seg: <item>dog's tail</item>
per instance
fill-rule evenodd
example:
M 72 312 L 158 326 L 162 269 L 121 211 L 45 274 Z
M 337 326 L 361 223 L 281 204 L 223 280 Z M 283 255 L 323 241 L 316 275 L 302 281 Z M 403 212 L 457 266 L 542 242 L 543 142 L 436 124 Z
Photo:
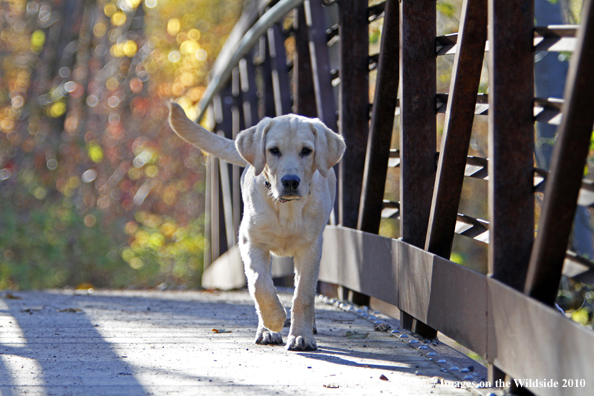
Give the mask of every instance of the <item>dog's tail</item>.
M 247 166 L 247 162 L 241 157 L 235 146 L 234 141 L 218 135 L 207 130 L 189 119 L 186 115 L 182 107 L 175 102 L 169 103 L 170 110 L 169 121 L 172 128 L 181 138 L 198 148 L 229 163 L 243 167 Z

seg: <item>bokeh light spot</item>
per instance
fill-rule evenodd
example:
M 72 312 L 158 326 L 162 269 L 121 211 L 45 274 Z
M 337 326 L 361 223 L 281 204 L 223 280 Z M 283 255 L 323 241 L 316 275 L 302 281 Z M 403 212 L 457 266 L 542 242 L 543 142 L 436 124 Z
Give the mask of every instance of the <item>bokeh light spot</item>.
M 171 18 L 167 23 L 167 31 L 170 36 L 175 37 L 176 37 L 178 33 L 179 33 L 181 28 L 181 24 L 180 20 L 176 18 Z
M 127 20 L 127 18 L 126 14 L 122 11 L 118 11 L 112 15 L 111 20 L 112 25 L 117 26 L 121 26 L 125 24 Z

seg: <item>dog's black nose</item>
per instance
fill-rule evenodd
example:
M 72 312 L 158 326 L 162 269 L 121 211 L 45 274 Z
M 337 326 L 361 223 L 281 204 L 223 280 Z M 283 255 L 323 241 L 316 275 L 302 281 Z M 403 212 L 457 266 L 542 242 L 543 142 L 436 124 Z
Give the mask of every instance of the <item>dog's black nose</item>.
M 300 180 L 299 176 L 293 175 L 287 175 L 282 177 L 281 182 L 283 186 L 286 190 L 293 191 L 297 190 L 299 186 Z

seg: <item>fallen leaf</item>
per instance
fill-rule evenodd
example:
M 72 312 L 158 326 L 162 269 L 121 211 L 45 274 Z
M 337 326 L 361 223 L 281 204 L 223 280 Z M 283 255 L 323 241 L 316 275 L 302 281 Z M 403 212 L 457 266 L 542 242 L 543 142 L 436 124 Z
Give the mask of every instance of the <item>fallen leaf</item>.
M 78 308 L 74 308 L 71 307 L 67 308 L 58 310 L 58 312 L 62 312 L 71 313 L 81 312 L 82 310 Z
M 429 379 L 429 384 L 433 385 L 437 384 L 441 384 L 441 378 L 436 376 Z
M 368 337 L 368 333 L 361 333 L 349 331 L 348 331 L 345 333 L 345 337 L 353 339 L 363 339 Z
M 381 380 L 385 381 L 389 381 L 389 380 L 386 376 L 382 374 L 379 378 Z
M 7 299 L 22 300 L 22 298 L 18 296 L 14 295 L 11 293 L 5 293 L 5 294 L 3 298 Z
M 385 323 L 381 323 L 376 325 L 375 324 L 374 329 L 377 331 L 384 332 L 388 331 L 391 327 L 391 325 Z
M 36 307 L 24 307 L 22 310 L 22 312 L 25 312 L 30 313 L 42 311 L 44 307 L 42 306 L 38 306 Z
M 215 333 L 229 333 L 233 332 L 231 330 L 219 329 L 212 329 L 211 331 Z

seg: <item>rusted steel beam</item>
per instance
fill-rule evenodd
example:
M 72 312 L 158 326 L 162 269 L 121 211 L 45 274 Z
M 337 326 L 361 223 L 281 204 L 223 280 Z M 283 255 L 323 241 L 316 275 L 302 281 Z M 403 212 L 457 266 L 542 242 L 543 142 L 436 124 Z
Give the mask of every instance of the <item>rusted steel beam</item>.
M 480 81 L 487 31 L 487 0 L 474 1 L 464 0 L 458 42 L 458 50 L 455 57 L 439 159 L 434 189 L 425 249 L 446 258 L 450 257 L 465 172 L 474 116 L 476 99 Z
M 556 143 L 554 147 L 550 175 L 547 179 L 544 202 L 536 240 L 532 252 L 528 274 L 524 288 L 525 293 L 549 305 L 554 305 L 560 280 L 569 237 L 571 231 L 579 193 L 582 183 L 584 165 L 589 151 L 594 119 L 594 98 L 591 93 L 594 88 L 594 11 L 594 3 L 588 0 L 584 3 L 581 25 L 578 32 L 578 49 L 572 57 L 564 96 L 565 100 L 564 113 Z
M 272 79 L 274 96 L 275 112 L 278 116 L 292 112 L 292 105 L 288 72 L 284 42 L 284 38 L 280 30 L 280 26 L 277 24 L 268 29 L 267 33 L 272 69 Z
M 368 9 L 368 2 L 357 0 L 342 0 L 338 2 L 339 30 L 339 66 L 340 74 L 339 97 L 339 133 L 345 138 L 349 147 L 338 166 L 338 223 L 346 227 L 356 228 L 363 180 L 363 173 L 369 125 L 369 80 Z M 369 305 L 369 298 L 359 293 L 342 288 L 351 302 L 360 305 Z
M 563 100 L 558 98 L 538 98 L 534 98 L 534 119 L 536 122 L 545 123 L 553 125 L 560 125 L 562 117 L 561 111 L 563 104 Z M 488 94 L 479 94 L 476 98 L 476 106 L 474 112 L 475 115 L 480 115 L 487 116 L 489 112 Z M 447 102 L 450 94 L 440 93 L 436 94 L 436 103 L 437 113 L 445 113 L 447 108 Z
M 424 246 L 431 205 L 432 195 L 436 169 L 436 133 L 435 110 L 436 68 L 434 45 L 436 26 L 436 17 L 435 0 L 421 0 L 412 2 L 402 1 L 400 15 L 400 40 L 401 88 L 402 94 L 400 102 L 401 108 L 401 127 L 400 142 L 401 176 L 400 194 L 401 198 L 401 235 L 404 241 L 419 247 Z
M 362 183 L 369 124 L 368 111 L 369 107 L 368 58 L 368 21 L 367 16 L 368 8 L 367 3 L 357 0 L 341 0 L 339 4 L 340 65 L 339 105 L 339 131 L 348 144 L 348 148 L 339 164 L 340 171 L 338 180 L 339 202 L 339 224 L 356 229 Z
M 331 130 L 338 131 L 336 111 L 336 105 L 332 86 L 330 64 L 326 39 L 326 31 L 324 17 L 324 12 L 320 0 L 305 0 L 303 4 L 304 5 L 306 24 L 308 28 L 309 46 L 314 84 L 317 115 Z
M 377 78 L 367 148 L 357 228 L 367 232 L 378 233 L 381 219 L 382 206 L 380 204 L 383 200 L 385 189 L 385 182 L 390 154 L 390 147 L 394 122 L 399 82 L 399 37 L 400 33 L 399 20 L 399 5 L 397 0 L 388 0 L 385 2 L 384 19 L 378 64 Z
M 382 17 L 385 17 L 385 10 L 387 5 L 389 1 L 387 0 L 385 1 L 377 4 L 373 6 L 370 6 L 368 10 L 368 20 L 370 23 Z
M 533 69 L 534 65 L 533 32 L 534 11 L 533 0 L 520 0 L 512 2 L 501 0 L 489 0 L 489 19 L 488 36 L 490 44 L 489 63 L 489 213 L 490 220 L 489 275 L 518 290 L 523 290 L 534 233 L 533 158 L 534 146 L 534 126 L 533 109 L 534 87 Z
M 272 76 L 272 60 L 269 55 L 267 37 L 260 37 L 258 48 L 258 56 L 261 62 L 259 67 L 261 71 L 262 81 L 262 98 L 264 110 L 264 117 L 274 117 L 276 114 Z
M 239 64 L 240 78 L 240 85 L 242 94 L 241 97 L 243 102 L 242 107 L 244 123 L 246 128 L 256 125 L 259 120 L 258 109 L 258 103 L 257 90 L 254 66 L 252 61 L 253 57 L 253 52 L 249 57 L 241 60 Z
M 230 138 L 234 140 L 239 132 L 244 129 L 256 124 L 258 121 L 258 106 L 257 89 L 255 79 L 254 66 L 252 62 L 253 56 L 253 51 L 250 56 L 240 61 L 236 72 L 232 73 L 233 88 L 233 92 L 236 105 L 233 109 L 232 130 Z M 243 209 L 243 202 L 241 198 L 240 185 L 240 179 L 243 168 L 235 165 L 229 165 L 231 173 L 232 210 L 233 228 L 233 244 L 236 242 L 235 239 L 239 232 L 239 228 Z
M 400 2 L 400 38 L 401 98 L 400 102 L 401 126 L 400 136 L 401 170 L 400 192 L 401 202 L 400 230 L 403 241 L 418 247 L 424 247 L 431 205 L 436 168 L 436 131 L 435 108 L 436 80 L 435 40 L 436 24 L 436 9 L 434 0 L 418 0 Z M 402 310 L 401 321 L 406 327 L 414 330 L 420 334 L 432 338 L 438 335 L 436 331 L 412 318 L 408 313 Z
M 305 11 L 303 5 L 295 9 L 295 34 L 296 50 L 294 62 L 294 85 L 295 98 L 294 109 L 296 113 L 310 117 L 316 117 L 316 102 L 311 98 L 315 98 L 315 93 L 310 54 L 307 27 L 305 19 Z

